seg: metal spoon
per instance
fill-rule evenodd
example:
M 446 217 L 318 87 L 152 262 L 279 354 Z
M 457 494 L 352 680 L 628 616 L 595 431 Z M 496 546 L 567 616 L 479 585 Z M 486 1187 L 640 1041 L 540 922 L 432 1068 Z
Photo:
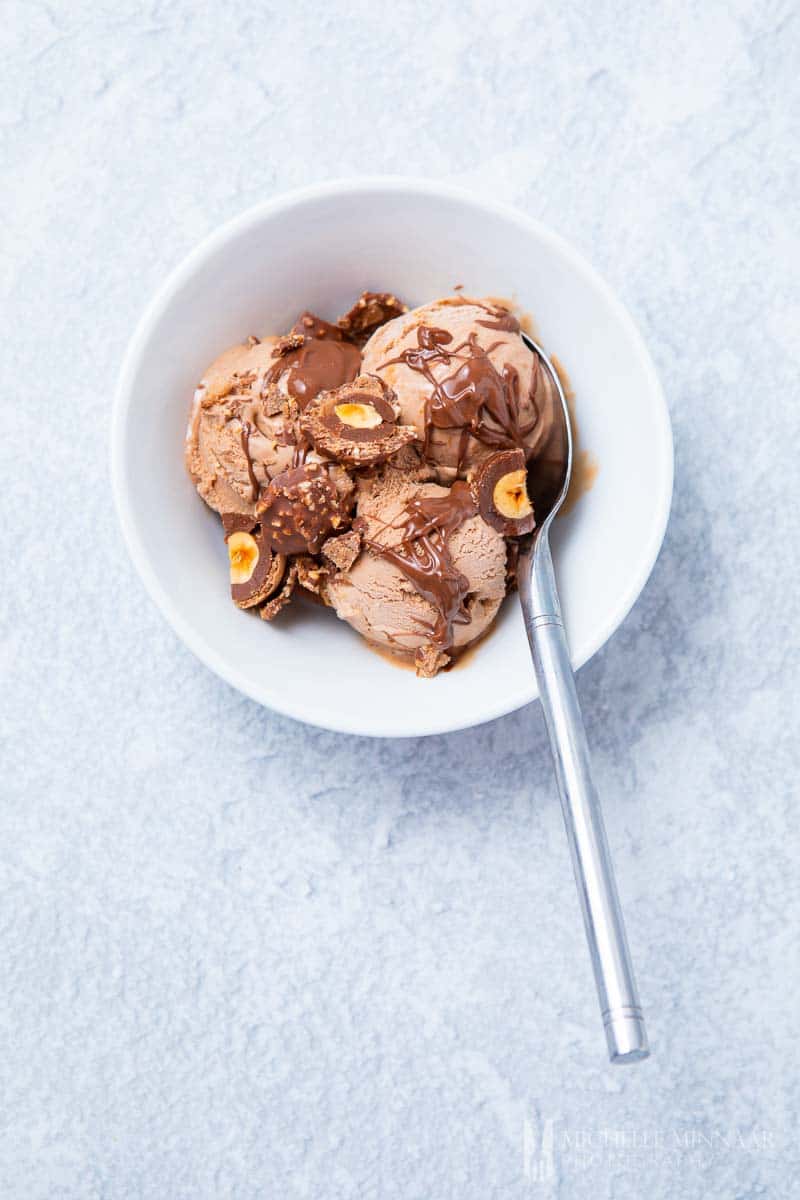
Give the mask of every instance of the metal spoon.
M 518 588 L 553 759 L 611 1062 L 622 1063 L 645 1059 L 650 1053 L 635 981 L 597 792 L 592 779 L 589 750 L 574 681 L 548 540 L 551 525 L 566 496 L 572 473 L 573 443 L 569 409 L 558 374 L 540 346 L 527 335 L 522 336 L 550 376 L 559 397 L 564 424 L 561 441 L 566 443 L 566 470 L 561 478 L 551 478 L 533 499 L 539 525 L 521 544 L 518 566 Z

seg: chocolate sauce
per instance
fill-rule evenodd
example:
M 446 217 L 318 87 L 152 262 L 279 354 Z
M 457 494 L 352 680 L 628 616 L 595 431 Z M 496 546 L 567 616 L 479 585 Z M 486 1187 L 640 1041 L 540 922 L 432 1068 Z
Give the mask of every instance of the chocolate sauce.
M 474 305 L 489 314 L 492 320 L 477 320 L 476 324 L 485 328 L 507 332 L 520 333 L 520 322 L 512 312 L 501 306 L 492 306 L 476 301 L 471 301 Z
M 470 436 L 495 449 L 524 448 L 526 439 L 536 426 L 538 417 L 535 395 L 538 379 L 538 359 L 534 358 L 529 397 L 534 414 L 528 422 L 520 423 L 519 374 L 509 363 L 499 372 L 489 356 L 500 342 L 485 348 L 479 345 L 474 331 L 460 346 L 451 348 L 452 334 L 440 328 L 421 326 L 417 329 L 417 346 L 408 348 L 395 358 L 387 361 L 382 367 L 400 362 L 424 376 L 432 388 L 424 409 L 425 438 L 422 453 L 429 459 L 432 429 L 462 429 L 458 452 L 457 471 L 465 466 Z M 455 360 L 458 364 L 454 372 L 442 379 L 437 379 L 431 369 L 433 363 L 448 365 Z M 507 328 L 504 324 L 488 327 Z
M 519 332 L 520 328 L 519 320 L 511 313 L 498 310 L 493 320 L 477 320 L 475 324 L 489 329 L 510 332 Z
M 295 468 L 304 464 L 313 448 L 312 440 L 298 427 L 295 421 L 291 426 L 287 426 L 279 430 L 275 436 L 275 440 L 278 445 L 285 447 L 291 447 L 293 451 L 291 463 L 291 467 Z
M 250 452 L 249 443 L 253 428 L 249 422 L 243 422 L 241 434 L 241 444 L 245 456 L 253 501 L 258 499 L 260 489 L 254 469 L 253 460 Z
M 507 308 L 502 304 L 489 304 L 467 297 L 458 296 L 448 299 L 448 305 L 457 307 L 466 306 L 477 308 L 488 314 L 491 320 L 476 320 L 476 324 L 486 328 L 508 332 L 519 332 L 521 327 L 518 318 Z M 456 285 L 453 290 L 458 291 L 462 289 L 464 285 Z
M 292 468 L 296 468 L 305 464 L 309 454 L 313 448 L 312 442 L 304 432 L 300 431 L 298 433 L 292 458 Z
M 405 508 L 408 518 L 404 523 L 404 541 L 410 541 L 438 530 L 446 537 L 462 524 L 466 520 L 476 515 L 478 510 L 468 485 L 463 481 L 456 481 L 446 495 L 416 498 L 409 501 Z
M 419 594 L 433 606 L 436 612 L 436 620 L 431 631 L 432 639 L 445 651 L 452 646 L 454 624 L 469 624 L 470 616 L 465 604 L 469 589 L 469 579 L 456 569 L 446 542 L 447 537 L 465 521 L 476 514 L 477 508 L 466 483 L 458 480 L 446 495 L 414 498 L 405 507 L 406 518 L 399 527 L 403 532 L 403 538 L 399 545 L 391 548 L 372 542 L 367 543 L 371 549 L 398 567 L 410 580 Z
M 267 384 L 276 383 L 285 374 L 287 393 L 303 407 L 321 391 L 334 389 L 354 379 L 360 373 L 361 353 L 358 347 L 346 337 L 342 330 L 306 311 L 298 319 L 291 332 L 305 337 L 303 344 L 280 357 L 271 368 L 266 378 Z
M 456 570 L 442 534 L 436 530 L 394 548 L 380 547 L 370 543 L 384 558 L 393 563 L 409 578 L 420 595 L 432 604 L 437 614 L 433 630 L 433 640 L 445 650 L 452 645 L 454 624 L 469 624 L 470 617 L 464 603 L 469 590 L 469 580 L 460 572 Z

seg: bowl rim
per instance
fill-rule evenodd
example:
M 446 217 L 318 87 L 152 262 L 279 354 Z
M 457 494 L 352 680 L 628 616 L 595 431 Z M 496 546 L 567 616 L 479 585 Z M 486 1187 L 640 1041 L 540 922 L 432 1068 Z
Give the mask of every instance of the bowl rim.
M 116 385 L 111 419 L 110 470 L 114 502 L 126 547 L 148 594 L 179 638 L 197 658 L 231 686 L 263 706 L 307 724 L 339 733 L 378 737 L 419 737 L 471 728 L 502 717 L 539 698 L 532 669 L 529 687 L 519 688 L 486 705 L 479 716 L 454 720 L 442 714 L 430 714 L 420 727 L 397 730 L 390 723 L 367 726 L 347 712 L 315 711 L 313 703 L 298 705 L 266 689 L 262 694 L 193 630 L 162 587 L 137 529 L 125 466 L 125 435 L 134 396 L 132 385 L 143 349 L 173 298 L 206 259 L 227 242 L 268 219 L 299 204 L 349 193 L 374 194 L 404 192 L 456 201 L 514 222 L 561 254 L 580 277 L 592 283 L 624 328 L 639 357 L 655 401 L 663 484 L 658 497 L 658 510 L 647 542 L 640 551 L 635 577 L 594 637 L 572 657 L 573 670 L 578 670 L 602 647 L 625 620 L 649 578 L 663 542 L 671 509 L 674 479 L 674 449 L 671 422 L 664 392 L 646 343 L 627 308 L 589 261 L 559 234 L 511 204 L 490 199 L 460 186 L 403 175 L 384 175 L 340 178 L 288 191 L 254 205 L 211 231 L 171 270 L 146 307 L 127 346 Z

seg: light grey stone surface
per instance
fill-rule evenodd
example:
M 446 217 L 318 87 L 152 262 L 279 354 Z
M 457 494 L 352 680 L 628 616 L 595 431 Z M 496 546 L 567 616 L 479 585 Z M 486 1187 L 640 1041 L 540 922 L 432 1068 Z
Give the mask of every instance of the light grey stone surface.
M 0 1194 L 5 1198 L 436 1198 L 785 1197 L 798 1194 L 798 644 L 799 20 L 787 0 L 545 5 L 435 4 L 12 3 L 4 4 L 0 34 L 3 344 L 0 473 L 8 502 L 2 528 L 2 804 L 0 808 Z M 133 323 L 164 274 L 216 224 L 284 188 L 352 172 L 403 172 L 451 180 L 520 204 L 584 250 L 630 306 L 650 345 L 669 397 L 676 436 L 676 495 L 666 544 L 645 593 L 620 632 L 579 678 L 655 1054 L 640 1068 L 611 1069 L 605 1061 L 593 989 L 538 707 L 469 733 L 412 742 L 371 742 L 332 736 L 278 717 L 237 695 L 189 656 L 145 596 L 120 540 L 110 498 L 106 448 L 114 378 Z

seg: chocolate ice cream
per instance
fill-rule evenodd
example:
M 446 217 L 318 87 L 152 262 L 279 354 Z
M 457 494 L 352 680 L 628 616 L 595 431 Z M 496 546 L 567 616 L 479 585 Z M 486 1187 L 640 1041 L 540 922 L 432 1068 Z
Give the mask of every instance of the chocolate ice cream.
M 394 294 L 366 292 L 336 324 L 304 311 L 287 334 L 250 340 L 225 352 L 207 369 L 196 392 L 187 431 L 186 458 L 190 474 L 204 500 L 222 516 L 229 555 L 233 602 L 270 620 L 298 593 L 313 593 L 369 641 L 415 663 L 418 675 L 433 676 L 491 626 L 512 578 L 519 538 L 535 527 L 537 498 L 563 463 L 555 391 L 537 359 L 523 343 L 514 314 L 498 303 L 453 297 L 407 312 Z
M 390 466 L 381 474 L 362 481 L 357 508 L 356 528 L 362 538 L 362 552 L 348 570 L 335 573 L 327 585 L 327 598 L 339 615 L 370 641 L 405 656 L 413 657 L 420 674 L 431 675 L 450 661 L 451 654 L 479 637 L 490 625 L 505 594 L 506 545 L 503 537 L 482 520 L 468 486 L 458 481 L 449 488 L 416 480 Z
M 273 353 L 278 339 L 268 338 L 233 347 L 222 354 L 206 371 L 195 393 L 186 438 L 186 459 L 189 472 L 202 498 L 219 513 L 235 511 L 252 513 L 261 487 L 266 485 L 273 475 L 292 466 L 294 440 L 279 397 L 275 395 L 270 404 L 265 397 L 265 379 L 274 366 Z
M 558 398 L 549 377 L 521 339 L 518 319 L 509 311 L 494 303 L 451 297 L 417 308 L 382 325 L 364 346 L 362 371 L 379 376 L 398 394 L 401 422 L 416 426 L 424 455 L 442 484 L 464 477 L 485 458 L 497 451 L 521 447 L 530 461 L 545 445 L 554 423 Z

